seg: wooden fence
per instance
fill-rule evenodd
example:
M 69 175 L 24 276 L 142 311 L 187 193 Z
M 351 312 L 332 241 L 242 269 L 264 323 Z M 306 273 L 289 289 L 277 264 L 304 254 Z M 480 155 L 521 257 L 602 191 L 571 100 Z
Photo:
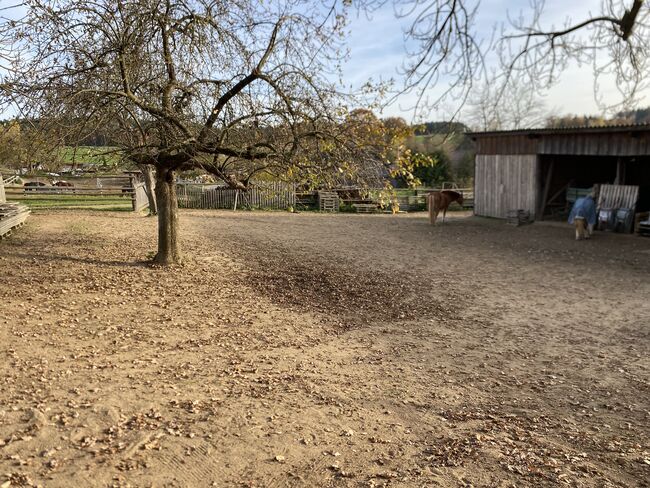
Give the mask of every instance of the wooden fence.
M 0 203 L 2 203 L 6 202 L 6 197 L 5 192 L 3 179 L 1 174 L 0 176 Z
M 9 185 L 16 184 L 19 178 L 17 175 L 13 175 L 3 176 L 0 173 L 0 179 L 2 179 L 4 183 L 4 185 L 8 186 Z
M 0 196 L 0 203 L 5 195 L 8 200 L 20 202 L 34 208 L 45 209 L 68 208 L 122 210 L 132 210 L 138 212 L 147 208 L 149 204 L 144 183 L 133 177 L 115 176 L 111 177 L 81 178 L 66 180 L 66 186 L 49 185 L 49 179 L 41 178 L 32 179 L 32 182 L 40 183 L 44 186 L 26 186 L 15 181 L 13 185 L 4 187 Z
M 49 209 L 66 208 L 89 209 L 130 210 L 135 210 L 135 190 L 131 187 L 74 188 L 49 186 L 37 187 L 7 186 L 6 191 L 7 200 L 23 203 L 33 209 Z
M 444 190 L 439 188 L 425 188 L 412 190 L 412 194 L 405 194 L 397 190 L 397 200 L 400 210 L 405 211 L 422 211 L 427 209 L 427 195 L 432 192 Z M 456 191 L 462 194 L 464 199 L 462 207 L 464 209 L 471 209 L 474 205 L 474 193 L 473 188 L 445 188 L 445 190 L 451 190 Z
M 374 207 L 375 211 L 379 211 L 379 195 L 386 190 L 378 189 L 342 188 L 344 189 L 334 189 L 329 191 L 339 195 L 340 202 L 347 206 L 354 208 L 358 212 L 370 211 Z M 412 190 L 402 189 L 396 189 L 396 199 L 399 205 L 400 211 L 424 211 L 427 207 L 427 196 L 430 192 L 443 190 L 439 188 L 421 188 Z M 319 209 L 319 191 L 306 191 L 297 193 L 297 202 L 300 207 L 314 209 Z M 455 188 L 451 190 L 460 192 L 464 198 L 463 209 L 469 209 L 473 208 L 474 202 L 474 193 L 473 188 Z M 450 188 L 444 188 L 443 189 L 450 190 Z
M 207 184 L 179 184 L 177 191 L 179 208 L 206 209 L 235 209 L 239 207 L 250 208 L 283 210 L 296 205 L 296 194 L 294 185 L 278 182 L 257 184 L 247 191 L 243 191 Z

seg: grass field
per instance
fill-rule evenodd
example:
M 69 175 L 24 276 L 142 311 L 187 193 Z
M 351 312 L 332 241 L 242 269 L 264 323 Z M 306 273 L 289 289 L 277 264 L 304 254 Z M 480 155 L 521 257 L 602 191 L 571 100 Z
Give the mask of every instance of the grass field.
M 79 146 L 77 147 L 66 147 L 61 149 L 60 155 L 62 164 L 71 164 L 75 163 L 79 164 L 86 163 L 101 165 L 115 166 L 122 160 L 117 147 L 105 146 Z

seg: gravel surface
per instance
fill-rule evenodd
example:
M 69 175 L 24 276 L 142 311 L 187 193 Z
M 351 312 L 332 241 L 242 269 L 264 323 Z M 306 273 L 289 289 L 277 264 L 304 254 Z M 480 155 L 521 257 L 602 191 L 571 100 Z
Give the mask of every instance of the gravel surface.
M 337 215 L 247 212 L 185 211 L 180 214 L 185 265 L 166 270 L 146 265 L 155 242 L 156 220 L 123 212 L 34 212 L 26 227 L 0 243 L 0 486 L 235 487 L 518 487 L 535 486 L 614 487 L 650 486 L 650 239 L 599 233 L 590 241 L 575 242 L 570 226 L 548 223 L 515 228 L 498 221 L 455 215 L 445 225 L 429 226 L 424 215 Z

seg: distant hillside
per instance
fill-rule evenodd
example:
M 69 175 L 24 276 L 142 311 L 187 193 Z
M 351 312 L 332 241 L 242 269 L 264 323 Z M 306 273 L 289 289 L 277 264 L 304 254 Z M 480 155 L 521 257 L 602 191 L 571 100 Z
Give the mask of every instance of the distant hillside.
M 449 133 L 461 134 L 469 130 L 469 127 L 460 122 L 436 121 L 438 122 L 427 122 L 422 124 L 418 124 L 413 126 L 416 135 L 451 134 Z
M 616 116 L 618 118 L 627 120 L 631 123 L 650 123 L 650 107 L 634 110 L 630 111 L 619 112 Z
M 439 122 L 429 122 L 412 126 L 415 135 L 406 140 L 406 146 L 414 152 L 436 156 L 443 152 L 444 158 L 449 162 L 452 176 L 455 181 L 460 184 L 471 184 L 474 171 L 473 167 L 474 161 L 474 146 L 469 137 L 465 136 L 465 132 L 469 130 L 468 125 L 458 122 L 437 121 Z

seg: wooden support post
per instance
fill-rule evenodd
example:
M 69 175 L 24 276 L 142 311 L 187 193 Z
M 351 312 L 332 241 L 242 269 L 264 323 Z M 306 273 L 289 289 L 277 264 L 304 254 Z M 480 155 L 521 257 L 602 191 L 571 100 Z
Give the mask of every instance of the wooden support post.
M 554 165 L 554 161 L 551 159 L 549 166 L 545 182 L 542 199 L 539 212 L 537 219 L 541 221 L 544 219 L 544 213 L 547 203 L 548 194 L 550 190 Z
M 238 188 L 235 192 L 234 205 L 233 210 L 236 211 L 237 207 L 239 192 Z
M 620 185 L 624 185 L 625 183 L 625 171 L 626 167 L 625 162 L 620 156 L 617 160 L 616 174 L 616 178 L 614 182 L 614 184 Z
M 561 194 L 567 190 L 571 183 L 568 183 L 561 188 L 551 197 L 550 197 L 546 203 L 547 205 L 551 203 L 557 199 Z

